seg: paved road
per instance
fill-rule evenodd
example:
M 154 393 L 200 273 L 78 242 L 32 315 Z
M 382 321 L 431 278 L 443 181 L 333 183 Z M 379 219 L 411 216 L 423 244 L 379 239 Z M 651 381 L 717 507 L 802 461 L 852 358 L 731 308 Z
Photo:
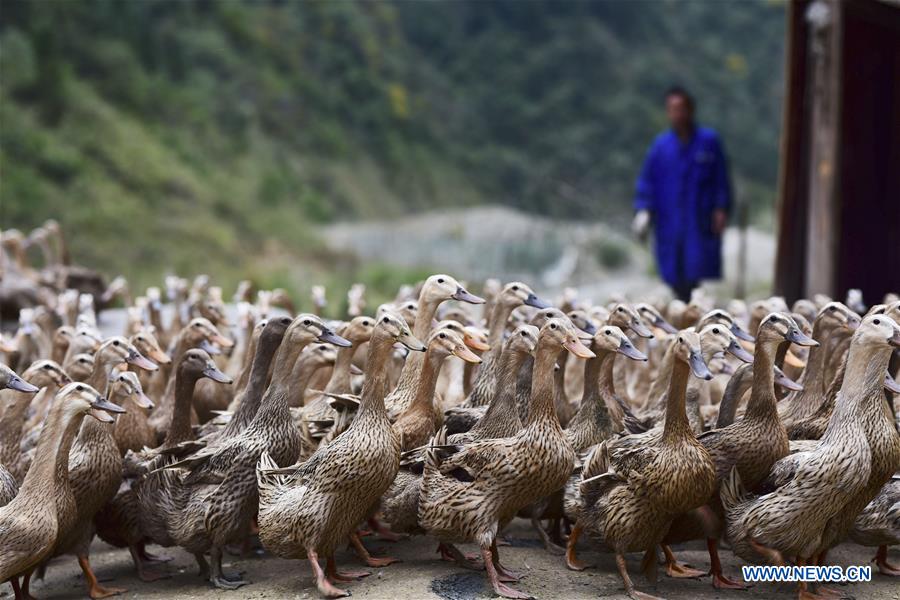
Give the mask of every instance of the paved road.
M 152 583 L 143 583 L 136 578 L 127 551 L 110 547 L 95 540 L 92 559 L 99 577 L 108 584 L 128 588 L 127 598 L 167 599 L 258 598 L 318 598 L 307 561 L 290 561 L 264 556 L 241 560 L 226 558 L 226 569 L 243 571 L 252 584 L 233 592 L 218 592 L 197 577 L 194 559 L 176 548 L 165 551 L 175 559 L 167 565 L 173 577 Z M 482 573 L 462 570 L 452 564 L 439 561 L 435 552 L 436 543 L 430 538 L 419 537 L 394 544 L 369 540 L 365 543 L 377 555 L 392 554 L 404 561 L 373 572 L 366 580 L 345 585 L 356 597 L 397 600 L 428 599 L 461 600 L 493 597 Z M 585 543 L 582 558 L 598 564 L 598 568 L 579 573 L 566 571 L 562 558 L 546 554 L 526 522 L 516 520 L 507 533 L 514 546 L 501 548 L 501 557 L 508 567 L 526 574 L 517 587 L 539 598 L 594 599 L 599 597 L 626 598 L 611 555 L 592 551 Z M 654 594 L 671 599 L 706 599 L 731 598 L 747 600 L 780 599 L 788 600 L 797 596 L 792 585 L 760 584 L 747 591 L 716 591 L 708 580 L 676 580 L 667 578 L 660 570 L 660 580 Z M 32 585 L 32 592 L 43 600 L 60 600 L 86 597 L 80 572 L 73 556 L 55 559 L 47 572 L 46 580 Z M 859 599 L 900 599 L 900 586 L 896 580 L 875 574 L 872 582 L 836 587 Z M 873 553 L 869 548 L 843 544 L 832 553 L 836 565 L 867 564 Z M 699 543 L 676 549 L 680 558 L 700 568 L 706 568 L 707 558 Z M 640 556 L 630 555 L 629 566 L 639 591 L 654 592 L 638 573 Z M 722 553 L 727 573 L 739 576 L 739 563 L 726 549 Z M 353 553 L 343 551 L 338 554 L 338 564 L 359 569 Z M 892 550 L 892 562 L 900 562 L 900 551 Z M 10 599 L 10 587 L 3 588 Z

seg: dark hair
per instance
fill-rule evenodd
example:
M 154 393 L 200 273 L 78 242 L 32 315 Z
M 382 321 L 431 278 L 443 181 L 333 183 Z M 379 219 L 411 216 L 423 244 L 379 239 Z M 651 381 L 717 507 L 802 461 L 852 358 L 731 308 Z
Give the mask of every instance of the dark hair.
M 689 107 L 693 109 L 695 105 L 693 96 L 684 88 L 678 85 L 674 85 L 667 89 L 664 96 L 664 100 L 668 100 L 671 96 L 679 96 L 684 100 Z

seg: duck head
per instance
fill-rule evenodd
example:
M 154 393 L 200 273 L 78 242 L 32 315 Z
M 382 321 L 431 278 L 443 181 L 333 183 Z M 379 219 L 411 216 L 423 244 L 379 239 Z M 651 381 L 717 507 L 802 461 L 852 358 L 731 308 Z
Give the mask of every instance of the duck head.
M 531 288 L 522 282 L 515 281 L 506 284 L 498 294 L 496 302 L 505 306 L 514 308 L 519 306 L 524 305 L 539 309 L 549 308 L 551 304 L 545 300 L 541 299 L 533 292 Z
M 112 384 L 110 394 L 111 398 L 119 399 L 116 404 L 121 405 L 123 400 L 127 398 L 131 398 L 137 407 L 148 410 L 154 408 L 154 404 L 150 398 L 144 393 L 139 379 L 136 373 L 129 371 L 123 371 L 118 374 Z
M 126 411 L 115 404 L 108 401 L 88 384 L 76 382 L 67 385 L 57 394 L 56 403 L 60 403 L 67 415 L 89 414 L 99 421 L 105 423 L 113 423 L 116 419 L 111 415 L 124 413 Z
M 431 276 L 427 279 L 422 287 L 419 297 L 419 302 L 426 303 L 441 302 L 445 300 L 455 300 L 473 304 L 483 304 L 485 300 L 469 292 L 455 279 L 449 275 L 441 274 L 437 274 Z
M 40 388 L 30 383 L 15 373 L 12 369 L 0 362 L 0 389 L 10 389 L 24 393 L 37 393 Z
M 428 352 L 437 354 L 439 356 L 454 356 L 466 362 L 475 364 L 482 363 L 481 359 L 467 347 L 461 335 L 449 327 L 443 327 L 434 331 L 429 338 L 428 343 Z
M 300 343 L 305 345 L 316 341 L 333 344 L 342 347 L 349 347 L 353 344 L 348 340 L 338 335 L 330 328 L 317 316 L 307 313 L 302 313 L 293 319 L 285 334 L 284 342 L 290 344 L 295 344 Z
M 650 323 L 650 325 L 659 329 L 669 334 L 674 334 L 679 331 L 666 320 L 658 310 L 652 305 L 645 302 L 634 304 L 634 308 L 640 316 L 644 322 Z
M 631 306 L 620 302 L 615 305 L 612 309 L 607 324 L 618 327 L 623 330 L 629 329 L 639 336 L 645 338 L 652 338 L 653 334 L 643 321 L 638 313 Z
M 682 330 L 675 339 L 674 344 L 674 350 L 676 359 L 683 361 L 689 366 L 694 376 L 708 381 L 713 377 L 703 357 L 700 335 L 694 331 L 688 330 Z
M 620 328 L 613 325 L 605 325 L 599 329 L 593 337 L 592 346 L 593 350 L 603 350 L 616 352 L 636 361 L 647 361 L 647 356 L 636 348 L 631 341 Z
M 564 349 L 575 356 L 582 359 L 594 358 L 595 354 L 581 341 L 578 329 L 569 321 L 567 317 L 561 318 L 549 318 L 540 330 L 539 343 L 543 343 L 545 339 L 550 344 L 561 349 Z
M 728 325 L 716 323 L 712 323 L 705 326 L 700 332 L 701 343 L 705 356 L 714 356 L 720 353 L 725 352 L 734 356 L 743 362 L 750 363 L 753 361 L 753 356 L 742 347 L 737 337 L 732 332 Z

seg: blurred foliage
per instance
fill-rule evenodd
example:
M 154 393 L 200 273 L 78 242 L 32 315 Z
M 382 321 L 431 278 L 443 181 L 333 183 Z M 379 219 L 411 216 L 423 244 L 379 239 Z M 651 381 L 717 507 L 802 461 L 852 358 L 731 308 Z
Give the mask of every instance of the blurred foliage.
M 554 217 L 626 219 L 634 177 L 650 140 L 664 125 L 660 95 L 674 81 L 689 87 L 698 97 L 700 120 L 721 130 L 731 155 L 739 196 L 763 219 L 773 200 L 782 84 L 783 5 L 771 2 L 660 1 L 656 2 L 367 2 L 199 0 L 88 0 L 79 2 L 5 0 L 0 18 L 0 218 L 0 226 L 29 228 L 52 216 L 67 228 L 79 262 L 134 275 L 143 286 L 169 271 L 207 271 L 229 283 L 248 273 L 260 280 L 303 277 L 335 259 L 318 250 L 317 225 L 340 219 L 390 217 L 409 210 L 499 202 Z M 378 272 L 348 264 L 359 276 L 384 277 Z

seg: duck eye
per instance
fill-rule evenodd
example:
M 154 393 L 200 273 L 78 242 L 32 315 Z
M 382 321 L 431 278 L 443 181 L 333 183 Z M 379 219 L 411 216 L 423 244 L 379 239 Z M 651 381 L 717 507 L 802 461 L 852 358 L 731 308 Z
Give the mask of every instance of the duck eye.
M 113 342 L 114 347 L 115 346 L 119 346 L 120 344 L 121 343 L 117 340 Z
M 46 365 L 45 363 L 42 368 L 46 370 L 49 370 L 50 369 L 50 365 Z
M 389 323 L 389 321 L 388 317 L 384 317 L 382 320 L 383 323 Z
M 607 329 L 606 331 L 605 329 L 605 335 L 610 335 L 612 334 L 611 330 Z
M 442 284 L 443 282 L 444 284 L 444 280 L 443 278 L 439 278 L 437 281 L 437 282 Z
M 303 323 L 304 325 L 309 326 L 311 323 L 311 321 L 307 319 L 303 321 Z
M 76 390 L 80 392 L 84 391 L 84 386 L 80 385 L 76 387 Z
M 514 291 L 518 291 L 519 289 L 519 287 L 517 286 L 513 286 L 512 289 Z
M 717 328 L 714 328 L 713 331 L 714 334 L 719 334 L 720 332 L 721 331 Z
M 555 330 L 557 327 L 555 323 L 551 323 L 550 328 Z
M 881 322 L 880 319 L 876 319 L 872 322 L 876 325 L 880 325 Z
M 446 337 L 446 335 L 442 333 L 440 335 L 439 333 L 439 337 L 442 339 L 445 339 Z

